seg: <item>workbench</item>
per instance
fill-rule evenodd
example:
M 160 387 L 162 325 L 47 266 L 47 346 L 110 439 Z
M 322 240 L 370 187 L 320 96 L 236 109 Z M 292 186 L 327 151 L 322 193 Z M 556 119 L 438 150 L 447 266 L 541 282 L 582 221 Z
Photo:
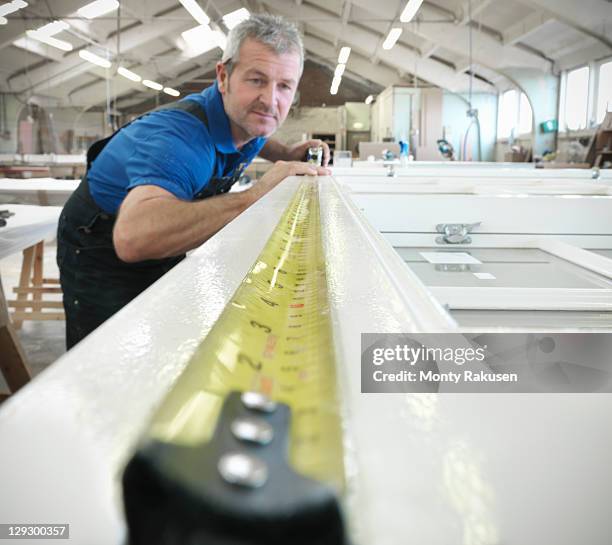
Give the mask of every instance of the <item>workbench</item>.
M 66 180 L 51 178 L 40 178 L 29 180 L 20 179 L 2 178 L 0 181 L 0 204 L 32 204 L 44 206 L 62 206 L 79 184 L 81 180 Z
M 7 302 L 0 283 L 0 350 L 1 358 L 0 367 L 11 392 L 15 392 L 30 380 L 30 373 L 27 367 L 27 360 L 16 333 L 24 320 L 35 319 L 64 319 L 60 301 L 47 301 L 43 299 L 45 293 L 61 293 L 57 280 L 45 278 L 43 274 L 43 258 L 44 240 L 55 235 L 61 209 L 57 207 L 46 207 L 23 205 L 0 205 L 0 210 L 6 210 L 15 214 L 6 220 L 7 225 L 0 228 L 0 260 L 18 252 L 23 252 L 23 260 L 19 284 L 13 290 L 17 294 L 14 301 Z M 50 313 L 43 311 L 50 308 L 55 311 Z M 16 310 L 9 314 L 9 306 Z

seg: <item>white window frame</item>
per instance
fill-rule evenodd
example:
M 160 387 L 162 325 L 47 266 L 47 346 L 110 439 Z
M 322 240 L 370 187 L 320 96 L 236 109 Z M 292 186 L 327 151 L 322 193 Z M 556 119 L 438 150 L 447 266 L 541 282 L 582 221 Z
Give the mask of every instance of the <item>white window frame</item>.
M 534 310 L 594 311 L 607 312 L 612 311 L 612 288 L 594 288 L 590 289 L 566 288 L 524 288 L 476 287 L 428 287 L 441 304 L 447 305 L 451 310 Z M 538 238 L 530 241 L 516 241 L 515 246 L 510 239 L 505 242 L 516 248 L 538 249 L 567 261 L 586 270 L 597 273 L 612 280 L 612 259 L 558 240 Z M 491 247 L 488 243 L 486 246 L 478 245 L 470 245 L 471 249 Z
M 593 124 L 599 124 L 599 114 L 600 116 L 599 107 L 599 91 L 600 73 L 602 66 L 608 64 L 612 64 L 612 56 L 597 63 L 596 70 L 595 69 L 596 75 L 593 84 Z
M 568 133 L 578 133 L 588 129 L 589 125 L 589 113 L 592 112 L 591 102 L 592 94 L 592 79 L 593 71 L 590 63 L 585 63 L 568 70 L 564 74 L 565 83 L 563 91 L 564 91 L 560 105 L 560 120 L 561 118 L 561 112 L 564 125 L 563 132 Z M 570 129 L 567 125 L 567 108 L 568 80 L 570 73 L 584 68 L 588 68 L 587 97 L 587 107 L 585 113 L 585 120 L 584 118 L 585 127 L 576 129 Z
M 533 107 L 528 95 L 518 88 L 511 88 L 506 90 L 498 95 L 498 105 L 497 128 L 496 138 L 498 142 L 502 141 L 504 142 L 510 140 L 510 138 L 519 139 L 523 139 L 532 135 L 534 126 L 534 118 Z M 500 136 L 499 133 L 500 117 L 502 110 L 502 96 L 511 91 L 516 92 L 516 115 L 510 135 Z M 525 96 L 531 111 L 531 128 L 529 132 L 520 132 L 521 106 L 521 100 L 522 96 Z
M 362 210 L 372 226 L 394 247 L 413 247 L 465 251 L 481 248 L 538 249 L 612 280 L 612 259 L 589 250 L 612 249 L 612 227 L 607 212 L 612 204 L 612 196 L 606 194 L 594 196 L 577 194 L 584 183 L 557 184 L 551 194 L 534 194 L 529 192 L 554 188 L 523 187 L 524 194 L 507 194 L 503 192 L 517 182 L 484 182 L 476 184 L 487 190 L 486 194 L 467 194 L 455 195 L 434 192 L 423 194 L 426 184 L 401 183 L 402 178 L 388 179 L 386 184 L 361 182 L 359 177 L 341 177 L 347 194 L 356 206 Z M 454 310 L 466 309 L 602 311 L 612 311 L 612 282 L 609 288 L 560 288 L 426 287 L 439 302 Z M 471 242 L 457 244 L 440 244 L 437 225 L 444 222 L 483 223 L 470 231 Z M 541 210 L 548 210 L 546 221 L 542 219 Z M 389 201 L 389 193 L 395 194 Z
M 563 71 L 561 75 L 558 113 L 559 133 L 565 135 L 573 134 L 571 135 L 589 134 L 598 124 L 598 99 L 600 70 L 602 65 L 612 62 L 612 57 L 608 57 L 597 62 L 583 63 Z M 589 68 L 589 74 L 586 121 L 586 127 L 581 129 L 570 129 L 567 127 L 565 111 L 566 110 L 567 88 L 567 79 L 570 72 L 585 67 Z

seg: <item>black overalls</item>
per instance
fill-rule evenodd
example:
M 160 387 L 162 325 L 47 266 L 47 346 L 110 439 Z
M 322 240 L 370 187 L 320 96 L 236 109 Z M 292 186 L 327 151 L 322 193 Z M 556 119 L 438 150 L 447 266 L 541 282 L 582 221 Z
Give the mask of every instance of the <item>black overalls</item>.
M 184 255 L 158 260 L 149 260 L 136 263 L 127 263 L 119 259 L 114 249 L 112 235 L 116 215 L 107 213 L 96 204 L 90 193 L 86 174 L 63 208 L 59 221 L 57 240 L 57 255 L 66 319 L 66 344 L 68 350 L 162 276 L 183 259 Z M 235 172 L 220 178 L 213 178 L 194 199 L 201 199 L 227 192 L 240 176 L 245 165 L 241 164 Z M 165 109 L 179 109 L 197 117 L 208 127 L 208 120 L 202 107 L 195 101 L 187 100 L 162 107 Z M 87 152 L 87 169 L 110 140 L 118 133 L 120 129 L 110 136 L 94 143 Z

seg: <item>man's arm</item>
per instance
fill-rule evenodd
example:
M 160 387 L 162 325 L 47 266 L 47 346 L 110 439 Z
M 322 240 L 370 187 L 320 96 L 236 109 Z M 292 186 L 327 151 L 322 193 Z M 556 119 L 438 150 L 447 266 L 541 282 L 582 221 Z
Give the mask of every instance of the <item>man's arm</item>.
M 150 259 L 158 259 L 179 255 L 202 244 L 238 215 L 288 176 L 295 175 L 325 175 L 327 170 L 303 163 L 287 162 L 279 161 L 269 170 L 253 188 L 243 192 L 220 195 L 194 202 L 182 201 L 161 187 L 150 185 L 139 186 L 131 190 L 121 205 L 113 233 L 113 241 L 117 255 L 125 262 L 137 262 Z
M 258 156 L 273 162 L 284 160 L 285 161 L 304 161 L 309 147 L 323 147 L 323 167 L 328 165 L 330 158 L 330 152 L 328 144 L 319 139 L 313 139 L 297 143 L 291 146 L 283 144 L 277 140 L 270 138 L 261 150 Z

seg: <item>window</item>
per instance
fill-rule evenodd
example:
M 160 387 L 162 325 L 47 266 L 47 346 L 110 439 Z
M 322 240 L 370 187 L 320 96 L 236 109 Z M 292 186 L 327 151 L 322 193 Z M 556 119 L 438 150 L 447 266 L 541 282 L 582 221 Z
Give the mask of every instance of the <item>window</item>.
M 510 137 L 515 126 L 518 112 L 518 93 L 514 90 L 504 92 L 501 96 L 499 104 L 498 123 L 498 138 L 506 138 Z
M 610 61 L 600 66 L 599 77 L 597 108 L 597 122 L 598 124 L 602 122 L 607 111 L 612 111 L 612 61 Z
M 508 90 L 500 96 L 498 115 L 498 139 L 507 138 L 521 134 L 528 134 L 532 132 L 533 114 L 532 109 L 527 96 L 523 93 L 516 90 Z
M 519 130 L 519 134 L 528 134 L 532 132 L 533 112 L 529 101 L 527 97 L 524 93 L 520 93 L 519 112 L 519 122 L 518 126 Z
M 565 90 L 564 111 L 564 118 L 567 129 L 572 130 L 586 129 L 587 125 L 588 92 L 589 80 L 589 66 L 584 67 L 573 70 L 568 73 Z

